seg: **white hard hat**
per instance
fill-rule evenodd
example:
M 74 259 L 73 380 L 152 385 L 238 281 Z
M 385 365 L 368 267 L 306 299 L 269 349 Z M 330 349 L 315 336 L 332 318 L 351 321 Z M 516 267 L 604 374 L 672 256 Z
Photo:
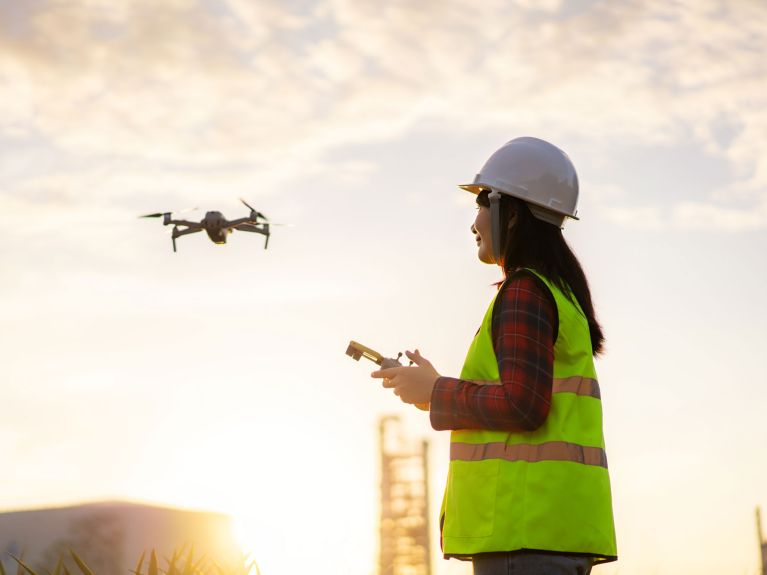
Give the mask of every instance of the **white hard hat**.
M 464 189 L 476 194 L 484 190 L 492 190 L 524 200 L 535 217 L 562 228 L 566 217 L 577 219 L 578 179 L 574 166 L 567 155 L 561 150 L 548 142 L 534 137 L 519 137 L 510 141 L 500 148 L 489 158 L 475 178 L 473 183 L 459 186 Z

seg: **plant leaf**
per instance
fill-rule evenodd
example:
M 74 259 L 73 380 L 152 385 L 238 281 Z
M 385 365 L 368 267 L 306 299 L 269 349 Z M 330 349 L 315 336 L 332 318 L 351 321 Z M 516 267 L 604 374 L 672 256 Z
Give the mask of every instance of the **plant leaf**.
M 166 563 L 168 563 L 168 567 L 166 571 L 166 575 L 179 575 L 176 565 L 177 557 L 175 549 L 170 561 L 166 557 Z
M 37 573 L 23 562 L 21 559 L 12 554 L 10 554 L 13 559 L 18 563 L 20 572 L 22 573 L 25 571 L 32 575 L 37 575 Z
M 192 567 L 192 575 L 209 575 L 207 567 L 205 570 L 203 567 L 211 562 L 211 558 L 210 560 L 204 552 L 203 555 L 196 561 Z
M 17 575 L 23 575 L 24 573 L 24 569 L 21 563 L 17 564 L 16 574 Z M 25 554 L 25 550 L 22 550 L 20 557 L 20 560 L 24 560 L 23 559 Z M 12 557 L 16 560 L 16 559 L 13 555 L 9 553 Z M 18 563 L 19 559 L 17 562 Z
M 182 575 L 193 575 L 193 568 L 194 564 L 193 557 L 194 548 L 192 544 L 187 555 L 185 564 L 183 568 Z
M 74 550 L 70 549 L 70 552 L 75 562 L 83 574 L 84 575 L 94 575 L 90 569 L 86 564 L 77 554 Z
M 158 568 L 157 557 L 154 549 L 152 549 L 149 566 L 148 575 L 158 575 Z
M 144 550 L 141 555 L 137 565 L 135 571 L 134 570 L 135 575 L 141 575 L 141 569 L 143 565 L 144 560 L 146 551 Z

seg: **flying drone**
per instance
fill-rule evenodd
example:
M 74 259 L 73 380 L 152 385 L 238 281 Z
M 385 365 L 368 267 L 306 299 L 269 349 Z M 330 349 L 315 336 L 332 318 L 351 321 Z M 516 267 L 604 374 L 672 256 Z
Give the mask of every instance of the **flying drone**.
M 279 224 L 271 224 L 264 214 L 256 210 L 241 198 L 240 200 L 250 211 L 249 217 L 239 218 L 231 221 L 226 219 L 220 211 L 208 211 L 200 222 L 177 219 L 172 218 L 172 212 L 146 214 L 138 217 L 145 218 L 163 218 L 163 225 L 173 225 L 172 237 L 173 251 L 177 252 L 176 239 L 182 236 L 203 231 L 207 233 L 210 240 L 217 244 L 226 244 L 228 235 L 234 230 L 261 234 L 265 236 L 264 250 L 268 247 L 270 232 L 270 225 L 281 225 Z

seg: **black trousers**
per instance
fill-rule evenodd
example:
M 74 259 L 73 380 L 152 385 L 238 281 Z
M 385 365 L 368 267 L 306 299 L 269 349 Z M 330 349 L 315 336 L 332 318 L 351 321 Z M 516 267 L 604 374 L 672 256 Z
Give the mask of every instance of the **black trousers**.
M 528 552 L 515 552 L 513 553 L 495 553 L 481 554 L 474 557 L 472 561 L 475 575 L 590 575 L 593 560 L 587 557 Z

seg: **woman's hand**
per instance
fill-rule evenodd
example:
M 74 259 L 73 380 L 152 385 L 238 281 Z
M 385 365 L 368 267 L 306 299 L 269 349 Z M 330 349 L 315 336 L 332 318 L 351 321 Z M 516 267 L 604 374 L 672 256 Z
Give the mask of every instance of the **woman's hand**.
M 416 365 L 382 369 L 371 373 L 371 377 L 383 379 L 383 387 L 393 389 L 395 395 L 399 396 L 402 401 L 410 404 L 427 405 L 430 401 L 433 388 L 440 375 L 428 360 L 421 356 L 419 350 L 414 352 L 406 351 L 406 356 Z

